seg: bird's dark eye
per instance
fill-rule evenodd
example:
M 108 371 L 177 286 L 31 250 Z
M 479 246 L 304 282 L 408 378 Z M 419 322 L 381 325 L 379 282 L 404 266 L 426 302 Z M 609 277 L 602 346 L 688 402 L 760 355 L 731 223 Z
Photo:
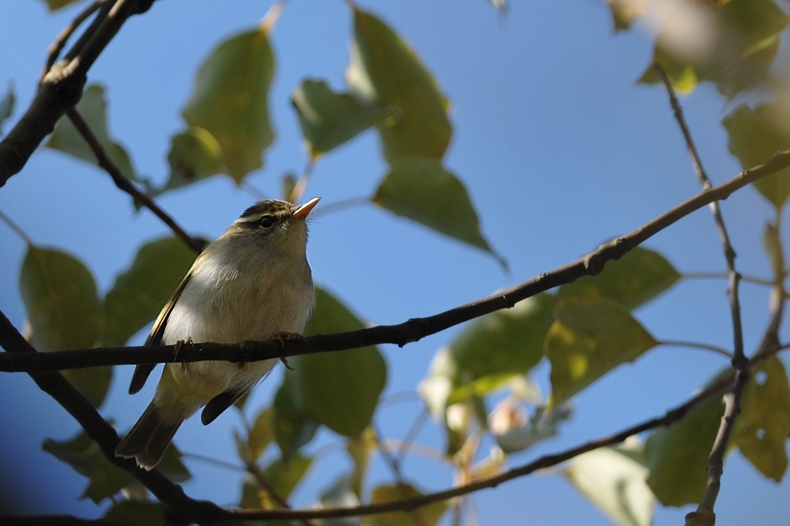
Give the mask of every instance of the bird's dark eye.
M 269 228 L 276 222 L 276 218 L 273 216 L 269 215 L 265 215 L 258 221 L 259 225 L 264 228 Z

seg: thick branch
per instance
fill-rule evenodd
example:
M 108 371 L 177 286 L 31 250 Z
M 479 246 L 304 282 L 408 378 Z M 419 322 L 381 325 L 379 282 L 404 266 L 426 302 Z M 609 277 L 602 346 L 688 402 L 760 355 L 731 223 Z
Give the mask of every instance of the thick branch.
M 22 169 L 31 155 L 47 135 L 52 132 L 56 123 L 67 110 L 72 107 L 80 100 L 85 82 L 87 72 L 92 65 L 129 16 L 147 9 L 153 0 L 118 0 L 114 5 L 103 6 L 93 24 L 86 30 L 85 37 L 78 40 L 71 51 L 45 75 L 35 98 L 26 112 L 0 144 L 0 187 L 4 185 L 8 179 Z M 106 17 L 101 18 L 106 12 Z
M 511 307 L 517 302 L 565 283 L 569 283 L 582 276 L 599 274 L 607 261 L 619 259 L 623 254 L 692 212 L 714 201 L 726 199 L 733 192 L 761 178 L 790 166 L 790 151 L 776 153 L 767 163 L 745 171 L 724 184 L 701 193 L 630 233 L 607 244 L 578 260 L 541 275 L 512 288 L 480 300 L 428 317 L 411 319 L 398 325 L 380 326 L 345 333 L 312 336 L 302 340 L 286 340 L 282 342 L 246 342 L 242 344 L 225 344 L 203 343 L 183 347 L 179 352 L 176 361 L 188 362 L 210 360 L 250 361 L 321 352 L 331 352 L 377 344 L 392 343 L 400 346 L 495 311 Z M 47 371 L 108 365 L 173 362 L 173 346 L 103 348 L 22 355 L 0 354 L 0 371 L 14 372 L 27 371 Z

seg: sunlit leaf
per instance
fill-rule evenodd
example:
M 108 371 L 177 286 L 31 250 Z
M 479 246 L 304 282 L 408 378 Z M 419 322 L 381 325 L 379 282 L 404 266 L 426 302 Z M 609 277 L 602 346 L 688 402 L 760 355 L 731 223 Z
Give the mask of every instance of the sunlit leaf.
M 362 99 L 383 108 L 395 105 L 399 110 L 399 118 L 394 122 L 385 122 L 378 126 L 382 142 L 384 157 L 390 164 L 405 155 L 418 155 L 439 161 L 443 157 L 452 136 L 452 128 L 447 116 L 448 102 L 439 89 L 434 79 L 411 48 L 380 19 L 371 14 L 354 7 L 354 39 L 351 45 L 351 58 L 346 74 L 347 81 L 352 90 Z
M 26 308 L 31 329 L 33 346 L 44 352 L 94 347 L 100 339 L 102 326 L 101 303 L 97 295 L 96 285 L 92 275 L 82 262 L 70 255 L 55 249 L 39 248 L 29 244 L 20 275 L 20 291 Z M 66 370 L 62 374 L 97 408 L 104 401 L 112 376 L 112 369 L 108 367 Z
M 190 249 L 180 240 L 173 237 L 166 237 L 147 243 L 139 249 L 131 266 L 117 277 L 104 302 L 104 316 L 105 320 L 103 340 L 106 345 L 124 345 L 128 339 L 149 323 L 155 319 L 189 269 L 196 256 L 195 252 Z
M 742 413 L 739 422 L 743 423 L 738 436 L 738 446 L 742 454 L 765 476 L 780 483 L 788 465 L 788 461 L 785 444 L 790 434 L 790 391 L 787 374 L 781 360 L 776 357 L 771 357 L 751 371 L 752 393 L 751 401 Z
M 184 187 L 202 180 L 220 172 L 224 166 L 222 150 L 216 139 L 205 129 L 198 127 L 190 127 L 186 130 L 171 136 L 171 147 L 167 157 L 170 168 L 170 175 L 166 183 L 160 188 L 153 188 L 148 193 L 153 196 L 160 195 L 166 191 Z
M 86 87 L 76 108 L 90 128 L 109 157 L 124 175 L 132 179 L 137 179 L 137 174 L 125 149 L 110 136 L 108 129 L 107 102 L 105 95 L 105 88 L 98 84 L 93 84 Z M 72 156 L 95 165 L 97 161 L 96 157 L 87 145 L 84 138 L 80 134 L 68 118 L 64 116 L 58 122 L 46 145 L 48 147 L 59 150 Z
M 81 1 L 79 0 L 42 0 L 47 6 L 50 12 L 52 12 L 67 6 L 74 3 Z
M 273 409 L 270 407 L 264 410 L 259 414 L 250 430 L 248 442 L 252 461 L 256 461 L 274 438 Z
M 790 116 L 790 99 L 782 98 L 775 102 L 758 106 L 753 109 L 744 104 L 740 106 L 724 119 L 723 124 L 728 133 L 729 139 L 728 145 L 731 153 L 737 158 L 744 169 L 751 168 L 767 161 L 778 151 L 790 149 L 790 127 L 787 123 Z M 790 195 L 790 167 L 758 180 L 754 185 L 763 196 L 776 207 L 781 207 Z
M 572 283 L 559 287 L 559 299 L 578 298 L 582 299 L 605 298 L 613 299 L 628 309 L 632 310 L 648 302 L 672 286 L 681 276 L 669 262 L 660 253 L 637 246 L 618 260 L 608 262 L 602 273 L 597 276 L 584 276 Z
M 2 129 L 2 125 L 4 121 L 10 117 L 13 113 L 14 108 L 16 99 L 14 91 L 13 86 L 9 85 L 8 91 L 4 97 L 0 100 L 0 136 L 3 134 Z
M 454 391 L 449 394 L 448 404 L 462 401 L 466 389 L 471 389 L 476 396 L 482 396 L 495 389 L 514 376 L 526 373 L 542 359 L 545 337 L 553 321 L 552 314 L 557 301 L 554 294 L 541 294 L 520 302 L 510 309 L 504 309 L 480 318 L 470 324 L 446 347 L 437 352 L 431 364 L 429 376 L 443 375 L 451 380 Z M 466 391 L 466 396 L 473 394 Z
M 496 257 L 504 264 L 501 259 L 492 249 L 480 232 L 479 220 L 464 184 L 438 162 L 425 158 L 411 156 L 400 159 L 393 163 L 390 171 L 380 184 L 371 201 L 399 216 L 406 217 L 443 234 L 489 252 Z
M 582 454 L 572 459 L 564 470 L 565 474 L 577 489 L 583 494 L 616 524 L 623 526 L 651 526 L 655 505 L 655 498 L 646 483 L 645 478 L 648 472 L 641 454 L 641 446 L 630 445 L 619 448 L 602 448 Z
M 295 377 L 287 372 L 283 377 L 283 381 L 275 395 L 273 403 L 273 419 L 274 437 L 280 449 L 283 458 L 288 459 L 303 446 L 310 442 L 321 424 L 306 414 L 305 410 L 299 402 L 295 388 Z
M 552 405 L 556 405 L 568 399 L 614 368 L 624 363 L 633 361 L 658 343 L 627 310 L 612 300 L 605 298 L 583 300 L 577 299 L 561 301 L 555 311 L 556 320 L 549 331 L 546 342 L 545 353 L 551 363 Z
M 284 373 L 292 380 L 296 396 L 307 415 L 341 435 L 352 436 L 359 434 L 369 425 L 386 381 L 387 369 L 383 357 L 375 346 L 335 353 L 322 353 L 289 358 L 289 362 L 295 370 Z M 365 325 L 346 307 L 325 290 L 316 288 L 316 305 L 313 314 L 304 331 L 304 335 L 327 334 L 363 329 Z
M 364 103 L 351 94 L 333 92 L 325 82 L 307 79 L 293 93 L 292 102 L 298 114 L 300 125 L 308 151 L 313 159 L 343 144 L 381 121 L 392 113 L 375 106 Z
M 163 519 L 164 506 L 160 503 L 147 500 L 130 499 L 128 500 L 121 500 L 110 507 L 103 517 L 106 521 L 123 524 L 130 526 L 148 526 L 161 523 Z
M 448 507 L 448 502 L 442 501 L 425 506 L 412 511 L 393 512 L 363 516 L 362 521 L 362 526 L 435 526 Z M 422 496 L 422 492 L 410 484 L 404 484 L 394 485 L 381 485 L 374 488 L 371 497 L 371 504 L 375 504 Z
M 239 183 L 249 173 L 263 166 L 262 153 L 274 141 L 274 132 L 271 127 L 268 106 L 268 92 L 274 74 L 275 64 L 267 28 L 260 27 L 237 35 L 221 43 L 202 64 L 197 75 L 194 91 L 182 114 L 190 126 L 204 128 L 214 137 L 221 147 L 227 173 Z
M 674 90 L 681 93 L 689 93 L 694 90 L 700 80 L 697 73 L 693 67 L 687 63 L 678 59 L 658 45 L 655 45 L 653 52 L 653 56 L 651 62 L 642 75 L 638 80 L 639 83 L 647 84 L 662 83 L 661 77 L 654 66 L 658 65 L 663 69 L 668 79 Z
M 615 31 L 628 30 L 634 22 L 645 14 L 647 5 L 645 0 L 607 0 L 612 16 Z

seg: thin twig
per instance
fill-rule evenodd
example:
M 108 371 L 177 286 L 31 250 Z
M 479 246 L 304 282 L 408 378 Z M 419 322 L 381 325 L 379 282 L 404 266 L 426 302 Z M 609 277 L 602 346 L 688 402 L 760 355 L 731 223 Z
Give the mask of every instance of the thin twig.
M 712 201 L 710 206 L 721 242 L 727 264 L 728 290 L 733 330 L 734 350 L 731 362 L 736 374 L 732 391 L 724 396 L 725 411 L 707 463 L 708 477 L 706 491 L 702 501 L 696 510 L 698 514 L 712 515 L 721 484 L 724 456 L 738 416 L 741 410 L 740 403 L 742 394 L 749 376 L 748 363 L 744 350 L 742 322 L 738 289 L 740 277 L 735 266 L 736 253 L 731 243 L 720 209 L 718 201 Z M 685 140 L 695 173 L 704 191 L 710 190 L 713 186 L 702 165 L 701 160 L 684 117 L 683 112 L 670 81 L 661 65 L 656 64 L 655 68 L 665 84 L 675 116 Z M 694 520 L 694 514 L 686 519 L 688 524 Z
M 8 227 L 12 230 L 24 241 L 29 245 L 33 245 L 32 241 L 22 229 L 12 220 L 5 214 L 0 210 L 0 221 L 4 222 Z
M 403 346 L 465 322 L 499 310 L 512 307 L 518 302 L 584 276 L 600 274 L 607 261 L 618 259 L 630 250 L 679 220 L 713 201 L 725 199 L 735 191 L 761 178 L 790 166 L 790 151 L 776 153 L 768 162 L 745 171 L 724 184 L 699 194 L 626 235 L 606 244 L 584 257 L 491 296 L 424 318 L 414 318 L 397 325 L 379 326 L 343 333 L 311 336 L 303 339 L 263 342 L 245 342 L 238 344 L 198 343 L 181 349 L 175 359 L 178 363 L 211 360 L 246 362 L 322 352 L 333 352 L 379 344 L 391 343 Z M 168 363 L 174 360 L 174 345 L 164 346 L 111 347 L 22 355 L 0 354 L 0 371 L 13 372 L 48 371 L 97 366 L 148 363 Z
M 685 272 L 681 275 L 685 279 L 728 279 L 728 274 L 725 272 Z M 765 286 L 774 286 L 775 281 L 768 279 L 745 275 L 741 274 L 740 281 Z
M 732 353 L 722 348 L 713 345 L 697 342 L 692 342 L 677 340 L 660 340 L 659 343 L 666 346 L 683 347 L 711 351 L 726 357 L 732 359 L 733 355 Z
M 161 219 L 174 233 L 180 239 L 189 247 L 199 254 L 205 246 L 204 242 L 190 236 L 165 212 L 155 203 L 151 197 L 138 190 L 109 157 L 97 138 L 76 108 L 68 110 L 67 115 L 86 142 L 97 159 L 98 165 L 108 173 L 117 187 L 131 196 Z
M 55 63 L 60 53 L 65 45 L 74 32 L 84 21 L 109 0 L 96 0 L 77 15 L 74 20 L 70 23 L 59 33 L 54 41 L 48 47 L 48 57 L 39 79 L 39 85 L 43 82 L 44 78 Z M 90 35 L 87 31 L 84 35 Z

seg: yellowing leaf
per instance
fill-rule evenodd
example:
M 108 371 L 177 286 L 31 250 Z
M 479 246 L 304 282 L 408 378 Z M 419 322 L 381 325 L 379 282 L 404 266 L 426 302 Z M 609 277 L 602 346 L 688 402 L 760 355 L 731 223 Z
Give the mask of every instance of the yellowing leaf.
M 559 299 L 578 298 L 589 299 L 603 297 L 613 299 L 628 309 L 632 310 L 656 297 L 674 284 L 681 276 L 665 258 L 657 252 L 639 246 L 624 255 L 621 259 L 607 263 L 602 273 L 597 276 L 584 276 L 569 284 L 561 286 L 559 290 Z
M 787 123 L 790 116 L 790 99 L 782 98 L 775 102 L 758 106 L 753 109 L 744 104 L 740 106 L 724 119 L 723 124 L 728 133 L 729 139 L 728 145 L 731 153 L 737 158 L 744 169 L 751 168 L 768 160 L 778 151 L 790 149 L 790 127 Z M 757 190 L 777 208 L 781 207 L 790 195 L 790 169 L 787 168 L 753 183 Z
M 438 502 L 407 512 L 392 512 L 366 516 L 362 517 L 362 526 L 435 526 L 449 505 L 445 502 Z M 374 488 L 371 498 L 371 504 L 381 503 L 421 496 L 423 493 L 411 485 L 406 483 L 397 485 L 382 485 Z
M 204 128 L 215 138 L 221 147 L 227 173 L 240 183 L 247 174 L 263 166 L 262 153 L 275 139 L 270 123 L 267 97 L 275 66 L 273 53 L 269 43 L 268 32 L 265 28 L 257 28 L 237 35 L 221 43 L 210 55 L 199 69 L 193 94 L 183 111 L 184 119 L 190 126 Z
M 353 95 L 333 92 L 325 82 L 306 79 L 293 93 L 292 102 L 298 113 L 300 125 L 309 153 L 313 159 L 345 143 L 390 115 L 390 112 L 369 104 L 364 104 Z
M 583 300 L 577 299 L 561 301 L 555 310 L 555 321 L 548 333 L 545 352 L 551 364 L 551 382 L 552 386 L 551 405 L 555 406 L 565 401 L 614 368 L 624 363 L 633 361 L 658 343 L 627 310 L 612 300 L 601 298 Z
M 73 256 L 57 250 L 40 248 L 30 245 L 22 265 L 20 276 L 20 291 L 25 304 L 31 329 L 33 346 L 43 352 L 94 347 L 98 343 L 101 336 L 102 325 L 101 304 L 97 295 L 96 284 L 89 270 Z M 112 376 L 112 368 L 107 367 L 66 370 L 62 374 L 97 408 L 104 401 Z
M 640 451 L 631 446 L 627 448 L 601 448 L 578 456 L 571 460 L 564 472 L 577 489 L 615 523 L 622 526 L 651 526 L 656 500 L 645 481 L 648 472 Z
M 86 87 L 81 99 L 75 107 L 89 126 L 109 157 L 124 175 L 132 179 L 137 179 L 137 174 L 125 149 L 110 137 L 108 129 L 107 104 L 104 87 L 98 84 L 93 84 Z M 46 145 L 48 147 L 59 150 L 72 156 L 95 165 L 97 161 L 96 157 L 87 145 L 84 139 L 68 118 L 64 116 L 58 122 Z
M 136 333 L 155 318 L 186 274 L 197 255 L 180 240 L 172 237 L 167 237 L 147 243 L 140 248 L 131 266 L 117 277 L 104 302 L 104 328 L 103 341 L 107 346 L 123 345 Z
M 348 436 L 358 435 L 369 425 L 386 382 L 387 370 L 383 357 L 375 346 L 334 353 L 321 353 L 290 358 L 289 362 L 295 370 L 285 372 L 293 382 L 295 398 L 307 415 L 341 435 Z M 365 325 L 340 302 L 327 292 L 317 287 L 316 292 L 316 305 L 313 314 L 304 331 L 305 335 L 326 334 L 363 329 Z
M 780 483 L 788 465 L 788 461 L 785 444 L 790 433 L 790 389 L 786 372 L 781 360 L 776 357 L 771 357 L 751 371 L 752 394 L 750 402 L 744 409 L 739 421 L 742 425 L 736 442 L 742 454 L 765 476 Z
M 259 414 L 250 430 L 248 443 L 252 462 L 256 461 L 274 438 L 273 421 L 273 409 L 270 407 L 264 410 Z
M 441 160 L 451 139 L 452 128 L 447 116 L 448 101 L 441 93 L 434 79 L 411 48 L 379 18 L 354 7 L 354 39 L 351 45 L 351 58 L 346 74 L 347 83 L 359 97 L 383 108 L 393 105 L 399 109 L 399 117 L 395 123 L 386 122 L 378 126 L 382 142 L 384 157 L 390 164 L 405 155 L 418 155 L 436 160 Z
M 606 0 L 611 12 L 615 31 L 618 31 L 630 29 L 632 23 L 644 15 L 646 11 L 646 0 Z
M 430 159 L 412 156 L 403 158 L 393 163 L 390 171 L 380 184 L 371 201 L 397 215 L 409 218 L 447 236 L 464 242 L 493 254 L 504 266 L 504 261 L 496 255 L 480 232 L 479 221 L 466 189 L 462 182 L 438 162 Z

